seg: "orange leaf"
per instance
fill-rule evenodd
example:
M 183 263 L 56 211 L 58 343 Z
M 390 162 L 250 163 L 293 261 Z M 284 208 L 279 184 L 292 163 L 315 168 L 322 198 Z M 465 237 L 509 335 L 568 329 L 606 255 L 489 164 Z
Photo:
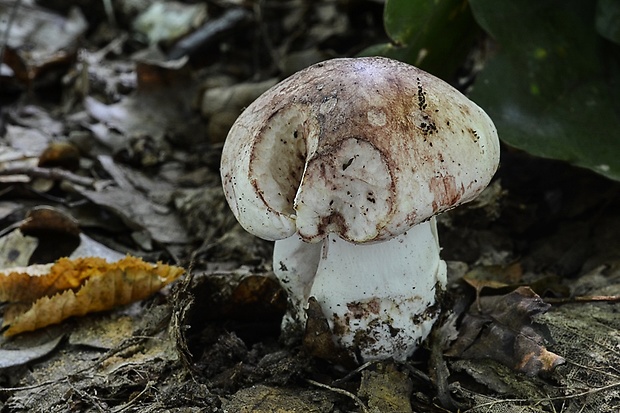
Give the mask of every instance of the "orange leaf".
M 128 256 L 113 264 L 99 258 L 61 259 L 51 266 L 48 274 L 30 277 L 29 273 L 19 273 L 14 271 L 8 277 L 14 277 L 16 281 L 3 280 L 0 284 L 0 294 L 6 301 L 23 302 L 26 297 L 33 296 L 32 301 L 37 300 L 28 308 L 24 309 L 23 303 L 9 305 L 4 315 L 3 326 L 10 326 L 3 335 L 8 336 L 58 323 L 72 316 L 78 316 L 93 312 L 108 310 L 114 307 L 123 305 L 146 298 L 177 278 L 185 271 L 181 268 L 162 264 L 149 264 L 138 258 Z M 19 290 L 19 283 L 27 276 L 36 280 L 27 280 L 21 287 L 22 291 L 31 288 L 37 292 L 30 294 Z M 52 291 L 51 295 L 45 296 L 48 291 Z
M 60 291 L 79 287 L 84 281 L 95 273 L 101 272 L 108 264 L 104 259 L 94 257 L 73 259 L 61 258 L 55 264 L 34 265 L 27 267 L 19 267 L 0 270 L 0 301 L 17 302 L 31 302 L 41 297 L 52 295 Z

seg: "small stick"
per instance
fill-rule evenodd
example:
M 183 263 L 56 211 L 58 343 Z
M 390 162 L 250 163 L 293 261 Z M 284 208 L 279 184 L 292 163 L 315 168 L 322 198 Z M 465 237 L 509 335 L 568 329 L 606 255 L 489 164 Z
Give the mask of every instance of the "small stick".
M 54 180 L 66 180 L 79 185 L 94 188 L 98 181 L 94 179 L 78 175 L 66 170 L 58 168 L 26 167 L 19 166 L 21 167 L 9 167 L 4 169 L 0 169 L 0 176 L 21 175 L 25 175 L 31 178 L 42 178 Z
M 620 296 L 616 295 L 610 296 L 583 296 L 567 297 L 553 298 L 555 297 L 543 298 L 544 302 L 551 304 L 567 304 L 571 303 L 594 302 L 620 302 Z
M 375 361 L 368 361 L 355 369 L 349 372 L 348 374 L 341 378 L 333 381 L 334 384 L 339 384 L 348 381 L 350 378 L 376 363 Z
M 187 55 L 190 55 L 195 52 L 220 39 L 222 36 L 250 20 L 252 16 L 249 12 L 243 9 L 231 9 L 226 11 L 223 15 L 215 19 L 209 20 L 194 32 L 178 42 L 169 52 L 167 56 L 169 60 L 175 60 Z
M 345 390 L 340 388 L 327 385 L 310 379 L 305 379 L 308 383 L 318 387 L 326 389 L 339 394 L 344 395 L 350 398 L 361 408 L 364 413 L 371 413 L 361 400 L 354 394 Z

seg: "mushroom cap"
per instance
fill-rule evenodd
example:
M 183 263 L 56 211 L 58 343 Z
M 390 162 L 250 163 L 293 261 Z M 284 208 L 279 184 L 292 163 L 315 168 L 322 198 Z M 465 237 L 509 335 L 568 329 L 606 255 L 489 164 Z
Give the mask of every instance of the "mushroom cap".
M 235 217 L 247 231 L 267 240 L 283 239 L 297 232 L 305 242 L 319 242 L 329 233 L 335 233 L 347 241 L 358 243 L 387 240 L 441 212 L 473 199 L 487 186 L 499 163 L 499 143 L 494 123 L 483 110 L 447 83 L 417 68 L 401 62 L 381 57 L 335 59 L 316 64 L 294 74 L 268 90 L 243 111 L 231 128 L 223 148 L 221 170 L 224 191 Z

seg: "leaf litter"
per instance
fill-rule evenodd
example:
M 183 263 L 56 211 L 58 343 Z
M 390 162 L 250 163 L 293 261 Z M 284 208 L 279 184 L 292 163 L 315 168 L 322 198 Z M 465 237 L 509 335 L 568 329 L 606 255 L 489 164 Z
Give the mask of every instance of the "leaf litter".
M 185 271 L 181 268 L 160 264 L 152 265 L 134 257 L 127 257 L 116 262 L 109 263 L 102 259 L 93 257 L 71 260 L 63 257 L 51 265 L 36 265 L 24 268 L 11 268 L 0 271 L 0 300 L 11 303 L 4 309 L 3 326 L 9 328 L 4 331 L 4 336 L 11 336 L 22 332 L 35 330 L 49 325 L 58 323 L 72 316 L 81 316 L 91 312 L 104 311 L 146 298 L 177 278 Z
M 427 346 L 405 364 L 368 364 L 349 371 L 309 356 L 302 347 L 279 343 L 279 323 L 284 310 L 284 294 L 273 278 L 270 265 L 272 246 L 243 232 L 226 207 L 219 184 L 219 151 L 228 127 L 254 95 L 286 75 L 324 58 L 354 55 L 368 46 L 387 41 L 382 31 L 381 3 L 370 0 L 305 3 L 266 1 L 249 8 L 238 7 L 241 2 L 211 1 L 182 27 L 183 39 L 161 29 L 147 42 L 132 28 L 137 16 L 146 10 L 120 1 L 110 15 L 100 4 L 81 10 L 89 30 L 80 29 L 78 13 L 61 8 L 41 11 L 53 21 L 71 23 L 68 37 L 50 37 L 34 47 L 45 52 L 66 51 L 57 61 L 10 57 L 27 46 L 22 37 L 11 37 L 0 84 L 3 88 L 0 149 L 0 242 L 6 267 L 92 262 L 100 259 L 160 261 L 186 268 L 189 275 L 167 288 L 131 305 L 111 297 L 109 288 L 128 274 L 110 264 L 114 276 L 67 277 L 67 289 L 50 296 L 73 302 L 68 308 L 108 309 L 0 341 L 0 354 L 8 360 L 0 371 L 0 411 L 296 411 L 440 411 L 437 405 L 476 411 L 605 411 L 618 404 L 617 340 L 614 303 L 605 301 L 544 305 L 544 300 L 620 296 L 616 267 L 620 261 L 620 216 L 610 205 L 618 201 L 618 185 L 578 170 L 506 151 L 498 179 L 472 207 L 454 210 L 438 219 L 443 258 L 449 261 L 451 282 L 444 304 L 447 320 Z M 54 311 L 36 308 L 34 313 L 55 319 Z M 135 278 L 151 283 L 150 269 Z M 111 310 L 102 302 L 124 304 Z M 527 343 L 510 348 L 496 343 Z M 4 11 L 17 3 L 1 3 Z M 135 288 L 124 283 L 124 292 Z
M 550 307 L 528 287 L 520 287 L 512 292 L 502 296 L 489 296 L 480 298 L 478 302 L 471 306 L 470 311 L 464 316 L 459 337 L 445 354 L 448 356 L 466 359 L 489 359 L 497 361 L 529 376 L 533 376 L 552 372 L 558 365 L 566 363 L 563 358 L 546 350 L 545 344 L 551 341 L 551 335 L 544 325 L 534 323 L 534 317 L 545 313 Z

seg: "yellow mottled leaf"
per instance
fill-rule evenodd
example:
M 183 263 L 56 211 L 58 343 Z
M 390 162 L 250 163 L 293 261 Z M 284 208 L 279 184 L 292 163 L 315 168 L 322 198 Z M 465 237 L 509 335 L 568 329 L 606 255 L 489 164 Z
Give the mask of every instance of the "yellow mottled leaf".
M 18 267 L 0 270 L 0 301 L 11 302 L 31 302 L 43 296 L 49 296 L 61 291 L 78 287 L 93 274 L 100 273 L 108 264 L 104 259 L 95 257 L 74 259 L 62 258 L 53 264 L 33 265 L 26 267 Z
M 5 299 L 18 303 L 7 306 L 4 316 L 3 326 L 9 326 L 4 335 L 9 336 L 58 323 L 72 316 L 80 316 L 88 313 L 106 310 L 146 298 L 177 278 L 184 272 L 183 268 L 168 265 L 147 263 L 138 258 L 128 256 L 118 262 L 110 263 L 98 258 L 62 259 L 51 266 L 48 274 L 34 276 L 38 278 L 44 277 L 48 281 L 39 281 L 31 283 L 41 292 L 46 289 L 41 287 L 47 285 L 47 291 L 53 290 L 53 294 L 35 297 L 31 306 L 24 306 L 23 299 Z M 19 281 L 24 279 L 24 274 L 14 273 Z M 4 291 L 13 291 L 17 288 L 12 285 Z M 67 285 L 64 289 L 58 288 L 59 285 Z M 18 296 L 22 298 L 27 295 L 22 293 Z

